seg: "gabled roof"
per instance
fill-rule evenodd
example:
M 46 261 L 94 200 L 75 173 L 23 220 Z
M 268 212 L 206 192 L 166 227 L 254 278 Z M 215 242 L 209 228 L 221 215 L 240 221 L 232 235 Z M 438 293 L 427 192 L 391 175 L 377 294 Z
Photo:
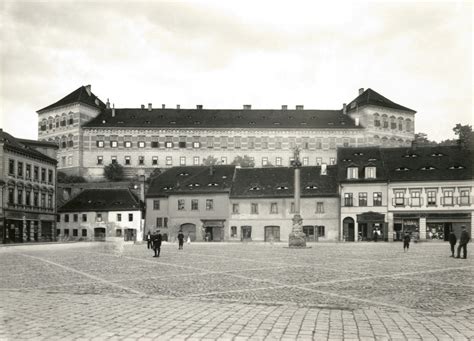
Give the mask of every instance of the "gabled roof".
M 96 211 L 94 212 L 103 211 L 133 211 L 140 210 L 141 206 L 139 201 L 131 191 L 127 189 L 86 189 L 60 207 L 57 212 L 83 212 Z
M 58 101 L 41 109 L 37 111 L 39 113 L 43 111 L 74 103 L 82 103 L 100 109 L 105 109 L 106 105 L 96 96 L 91 92 L 90 96 L 85 86 L 82 86 L 77 89 Z M 99 104 L 95 103 L 97 98 Z
M 214 166 L 198 166 L 176 167 L 170 168 L 160 175 L 153 179 L 147 192 L 145 197 L 166 197 L 173 194 L 192 194 L 215 193 L 226 193 L 230 192 L 235 166 L 231 165 L 218 165 Z
M 362 129 L 362 126 L 356 126 L 354 121 L 350 116 L 342 114 L 342 110 L 270 110 L 248 109 L 243 110 L 225 109 L 140 109 L 130 109 L 115 109 L 115 116 L 112 118 L 112 109 L 103 110 L 98 116 L 83 126 L 91 128 L 104 127 L 128 128 L 145 127 L 214 128 L 270 128 L 277 129 L 281 128 L 320 129 Z
M 57 164 L 57 160 L 46 155 L 38 151 L 32 146 L 34 141 L 18 139 L 7 133 L 0 128 L 0 139 L 3 143 L 5 148 L 15 152 L 21 153 L 34 158 L 37 158 L 46 162 L 51 163 L 55 165 Z
M 375 91 L 369 88 L 361 94 L 356 98 L 348 104 L 347 109 L 349 111 L 356 110 L 356 108 L 361 107 L 367 105 L 374 105 L 382 107 L 386 107 L 400 110 L 409 111 L 415 113 L 417 112 L 413 110 L 393 102 Z
M 294 168 L 288 167 L 275 167 L 273 168 L 241 168 L 236 170 L 236 174 L 233 186 L 231 191 L 230 198 L 290 198 L 294 196 Z M 301 167 L 301 197 L 338 197 L 337 174 L 337 170 L 336 166 L 327 166 L 327 175 L 321 175 L 321 166 L 312 166 L 310 167 Z
M 355 147 L 338 149 L 339 180 L 344 183 L 363 182 L 377 182 L 389 180 L 391 182 L 418 181 L 436 181 L 469 180 L 474 179 L 474 154 L 473 150 L 460 148 L 459 146 L 425 146 L 427 147 L 405 148 L 383 148 L 377 147 L 353 148 Z M 376 158 L 375 165 L 377 168 L 377 179 L 364 179 L 360 169 L 369 165 L 368 158 Z M 359 167 L 359 177 L 362 179 L 347 179 L 347 167 L 353 166 Z M 354 154 L 360 154 L 364 154 L 354 157 Z

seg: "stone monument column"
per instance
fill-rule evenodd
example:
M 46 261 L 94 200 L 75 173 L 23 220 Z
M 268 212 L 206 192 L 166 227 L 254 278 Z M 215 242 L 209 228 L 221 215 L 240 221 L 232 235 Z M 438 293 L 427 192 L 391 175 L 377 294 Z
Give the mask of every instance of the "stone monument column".
M 303 220 L 300 214 L 300 206 L 301 188 L 300 179 L 301 163 L 299 159 L 299 150 L 296 146 L 294 153 L 294 159 L 292 165 L 294 168 L 294 190 L 295 212 L 292 222 L 292 231 L 289 235 L 289 248 L 297 248 L 306 247 L 306 236 L 303 231 L 302 224 L 303 224 Z

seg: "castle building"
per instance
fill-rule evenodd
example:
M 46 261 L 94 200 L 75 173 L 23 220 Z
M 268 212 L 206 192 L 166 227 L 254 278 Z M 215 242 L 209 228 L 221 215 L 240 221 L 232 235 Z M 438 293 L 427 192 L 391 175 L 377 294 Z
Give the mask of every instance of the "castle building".
M 254 161 L 256 167 L 290 165 L 294 147 L 299 146 L 301 150 L 301 161 L 304 166 L 313 166 L 336 163 L 338 147 L 382 146 L 386 147 L 409 146 L 414 138 L 415 111 L 389 100 L 372 89 L 360 89 L 356 98 L 340 109 L 330 110 L 309 110 L 298 104 L 294 110 L 283 104 L 281 109 L 252 109 L 251 105 L 244 105 L 242 109 L 207 109 L 198 104 L 195 109 L 175 108 L 168 108 L 164 105 L 154 109 L 151 103 L 135 108 L 114 108 L 109 102 L 105 103 L 92 93 L 90 84 L 79 88 L 60 100 L 38 111 L 39 140 L 55 142 L 58 146 L 58 170 L 69 174 L 80 175 L 92 180 L 103 178 L 103 167 L 114 162 L 124 166 L 126 176 L 132 177 L 138 174 L 148 174 L 157 168 L 168 168 L 178 166 L 202 165 L 204 160 L 210 156 L 217 159 L 220 165 L 231 164 L 236 157 L 247 155 Z

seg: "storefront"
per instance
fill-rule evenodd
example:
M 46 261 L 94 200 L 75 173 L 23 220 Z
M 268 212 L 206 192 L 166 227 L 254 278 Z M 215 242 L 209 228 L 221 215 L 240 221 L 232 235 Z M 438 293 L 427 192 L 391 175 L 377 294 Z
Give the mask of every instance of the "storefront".
M 202 220 L 203 226 L 202 224 L 203 234 L 203 240 L 206 241 L 223 241 L 224 239 L 224 228 L 225 220 Z
M 358 239 L 363 241 L 372 240 L 388 240 L 388 226 L 385 222 L 385 215 L 380 213 L 370 211 L 357 215 L 358 231 Z

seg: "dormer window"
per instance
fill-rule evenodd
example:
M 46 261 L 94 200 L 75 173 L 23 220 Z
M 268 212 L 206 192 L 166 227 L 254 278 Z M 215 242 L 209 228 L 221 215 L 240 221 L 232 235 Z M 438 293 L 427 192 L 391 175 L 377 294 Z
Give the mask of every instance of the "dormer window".
M 318 187 L 314 185 L 309 185 L 304 188 L 310 190 L 314 190 L 318 189 Z
M 208 186 L 211 187 L 216 187 L 220 185 L 217 183 L 209 183 Z
M 464 169 L 465 167 L 461 165 L 455 165 L 448 168 L 451 170 L 457 170 Z
M 344 159 L 341 161 L 346 162 L 352 162 L 352 160 L 350 159 Z
M 166 190 L 170 190 L 174 188 L 171 186 L 166 186 L 161 189 Z
M 279 186 L 275 188 L 278 190 L 288 190 L 288 187 L 286 186 Z
M 378 160 L 375 158 L 369 158 L 368 161 L 370 162 L 374 162 Z
M 280 125 L 280 122 L 274 122 L 274 125 Z
M 368 179 L 375 179 L 376 177 L 376 167 L 371 166 L 369 167 L 365 167 L 365 178 Z
M 413 153 L 409 153 L 411 154 L 407 154 L 402 157 L 406 158 L 414 158 L 418 157 L 418 155 Z
M 436 153 L 431 154 L 432 157 L 439 157 L 446 156 L 444 154 L 435 152 Z
M 347 179 L 358 179 L 358 167 L 348 167 L 347 170 Z
M 431 166 L 426 166 L 419 169 L 423 171 L 425 171 L 433 170 L 437 169 Z
M 200 187 L 200 184 L 199 183 L 193 183 L 195 184 L 190 184 L 187 186 L 191 188 L 194 187 Z
M 189 176 L 189 173 L 185 172 L 182 172 L 177 175 L 181 176 Z
M 260 187 L 258 186 L 254 186 L 250 187 L 251 192 L 252 191 L 256 191 L 260 190 Z
M 400 168 L 396 168 L 395 171 L 409 171 L 409 168 L 405 167 L 398 167 Z
M 352 155 L 356 156 L 361 156 L 365 155 L 361 152 L 357 152 Z

